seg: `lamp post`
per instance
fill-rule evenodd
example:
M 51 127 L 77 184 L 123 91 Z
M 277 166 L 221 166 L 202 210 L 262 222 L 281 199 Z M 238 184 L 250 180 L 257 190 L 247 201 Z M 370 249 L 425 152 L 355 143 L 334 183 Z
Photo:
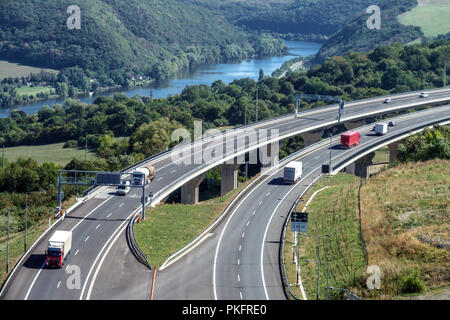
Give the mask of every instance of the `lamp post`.
M 10 208 L 8 208 L 8 218 L 7 235 L 7 240 L 6 257 L 6 273 L 10 272 L 9 271 L 9 236 L 10 230 L 12 230 L 16 228 L 14 227 L 10 227 Z
M 317 281 L 316 295 L 316 299 L 319 300 L 319 293 L 320 275 L 320 239 L 324 237 L 330 237 L 330 235 L 329 234 L 321 235 L 311 235 L 303 234 L 304 236 L 311 237 L 316 237 L 317 239 Z
M 330 261 L 326 260 L 327 271 L 326 276 L 327 274 L 326 279 L 326 298 L 328 301 L 329 293 L 328 295 L 329 289 L 329 262 Z M 306 262 L 315 262 L 315 260 L 311 259 L 306 259 Z

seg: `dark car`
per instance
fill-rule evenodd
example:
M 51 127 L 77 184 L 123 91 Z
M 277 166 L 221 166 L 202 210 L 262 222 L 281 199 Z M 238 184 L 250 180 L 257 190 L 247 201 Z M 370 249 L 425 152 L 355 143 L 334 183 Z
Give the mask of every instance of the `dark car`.
M 388 126 L 393 127 L 395 125 L 393 121 L 390 121 L 388 125 Z

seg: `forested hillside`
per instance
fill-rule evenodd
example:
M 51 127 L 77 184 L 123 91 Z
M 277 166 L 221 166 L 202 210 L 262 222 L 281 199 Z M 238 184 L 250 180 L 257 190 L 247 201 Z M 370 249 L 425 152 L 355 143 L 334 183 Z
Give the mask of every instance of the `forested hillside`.
M 367 26 L 367 21 L 370 16 L 365 10 L 351 20 L 348 24 L 326 41 L 316 57 L 316 62 L 323 62 L 326 58 L 337 55 L 342 55 L 351 51 L 362 52 L 366 52 L 374 49 L 378 46 L 398 42 L 404 44 L 411 42 L 422 37 L 423 34 L 419 27 L 411 26 L 405 26 L 399 23 L 398 16 L 402 13 L 414 8 L 417 4 L 417 0 L 384 0 L 378 1 L 381 12 L 381 29 L 369 29 Z
M 248 1 L 230 0 L 176 0 L 180 2 L 198 4 L 221 13 L 226 19 L 232 23 L 250 30 L 262 30 L 283 33 L 315 34 L 326 35 L 330 35 L 339 30 L 348 21 L 370 5 L 375 4 L 380 1 L 368 0 L 341 0 L 337 1 L 323 0 L 252 0 Z
M 223 18 L 207 9 L 191 5 L 181 4 L 174 0 L 129 0 L 125 1 L 113 0 L 80 0 L 76 3 L 81 9 L 81 29 L 68 29 L 66 22 L 69 16 L 66 9 L 75 3 L 69 0 L 1 0 L 0 5 L 0 59 L 60 70 L 77 66 L 84 70 L 85 76 L 112 79 L 115 84 L 126 85 L 126 81 L 133 74 L 144 74 L 156 79 L 162 79 L 182 70 L 204 63 L 244 58 L 273 51 L 280 53 L 284 44 L 271 38 L 255 36 L 250 37 L 238 30 Z

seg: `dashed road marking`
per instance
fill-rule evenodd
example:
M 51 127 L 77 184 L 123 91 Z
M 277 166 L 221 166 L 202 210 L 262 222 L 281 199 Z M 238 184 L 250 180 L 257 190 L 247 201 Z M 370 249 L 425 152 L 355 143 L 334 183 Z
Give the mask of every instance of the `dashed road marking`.
M 86 243 L 87 241 L 88 240 L 90 236 L 87 236 L 85 240 Z
M 98 224 L 96 228 L 97 230 L 99 228 L 101 224 Z
M 124 204 L 125 203 L 121 203 L 119 206 L 119 208 L 123 206 Z
M 246 225 L 247 227 L 249 225 L 250 221 L 248 221 Z
M 237 262 L 238 265 L 240 265 L 240 259 L 238 259 Z
M 160 177 L 156 180 L 158 181 L 162 180 L 162 177 Z
M 263 201 L 260 201 L 259 206 L 261 206 L 262 202 Z
M 61 281 L 59 281 L 57 287 L 58 289 L 60 287 Z
M 241 293 L 240 291 L 240 295 L 241 301 L 243 298 L 242 291 Z
M 257 210 L 253 211 L 252 215 L 255 215 L 256 211 Z
M 238 282 L 240 282 L 240 275 L 238 273 Z
M 242 238 L 244 238 L 245 234 L 245 232 L 242 233 Z
M 75 256 L 79 253 L 79 249 L 75 252 Z
M 170 172 L 171 173 L 175 173 L 176 171 L 176 169 Z
M 112 214 L 113 213 L 110 213 L 105 217 L 109 218 Z
M 239 251 L 241 251 L 241 244 L 239 247 Z

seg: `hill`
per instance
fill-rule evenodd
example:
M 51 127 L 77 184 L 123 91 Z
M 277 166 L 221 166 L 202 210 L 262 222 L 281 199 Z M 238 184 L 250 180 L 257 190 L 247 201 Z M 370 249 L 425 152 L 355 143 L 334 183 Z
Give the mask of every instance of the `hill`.
M 264 48 L 273 49 L 272 45 L 276 47 L 276 51 L 281 52 L 283 46 L 278 40 L 268 43 L 266 38 L 250 37 L 237 29 L 220 16 L 205 8 L 172 0 L 149 0 L 145 1 L 133 0 L 124 1 L 114 0 L 81 0 L 76 2 L 81 12 L 81 29 L 69 30 L 66 24 L 69 15 L 66 9 L 74 3 L 69 0 L 1 0 L 0 8 L 0 59 L 59 70 L 77 66 L 84 70 L 86 76 L 111 78 L 117 84 L 126 84 L 125 79 L 136 73 L 144 74 L 156 79 L 165 78 L 177 72 L 202 63 L 239 59 L 266 53 Z
M 249 30 L 261 30 L 280 33 L 288 33 L 308 35 L 330 35 L 338 31 L 347 21 L 370 5 L 375 3 L 373 0 L 342 0 L 338 1 L 320 0 L 254 0 L 250 1 L 236 0 L 177 0 L 181 2 L 200 5 L 220 13 L 229 21 L 234 24 Z
M 325 61 L 326 58 L 338 55 L 342 55 L 351 51 L 362 52 L 366 52 L 375 49 L 377 46 L 390 44 L 394 42 L 398 42 L 405 44 L 413 41 L 424 36 L 419 26 L 405 26 L 399 23 L 398 18 L 400 14 L 412 9 L 417 5 L 417 0 L 397 0 L 394 2 L 390 0 L 378 1 L 381 12 L 381 29 L 369 29 L 367 26 L 367 20 L 369 17 L 365 10 L 349 22 L 340 30 L 328 39 L 317 54 L 315 60 L 319 63 Z

